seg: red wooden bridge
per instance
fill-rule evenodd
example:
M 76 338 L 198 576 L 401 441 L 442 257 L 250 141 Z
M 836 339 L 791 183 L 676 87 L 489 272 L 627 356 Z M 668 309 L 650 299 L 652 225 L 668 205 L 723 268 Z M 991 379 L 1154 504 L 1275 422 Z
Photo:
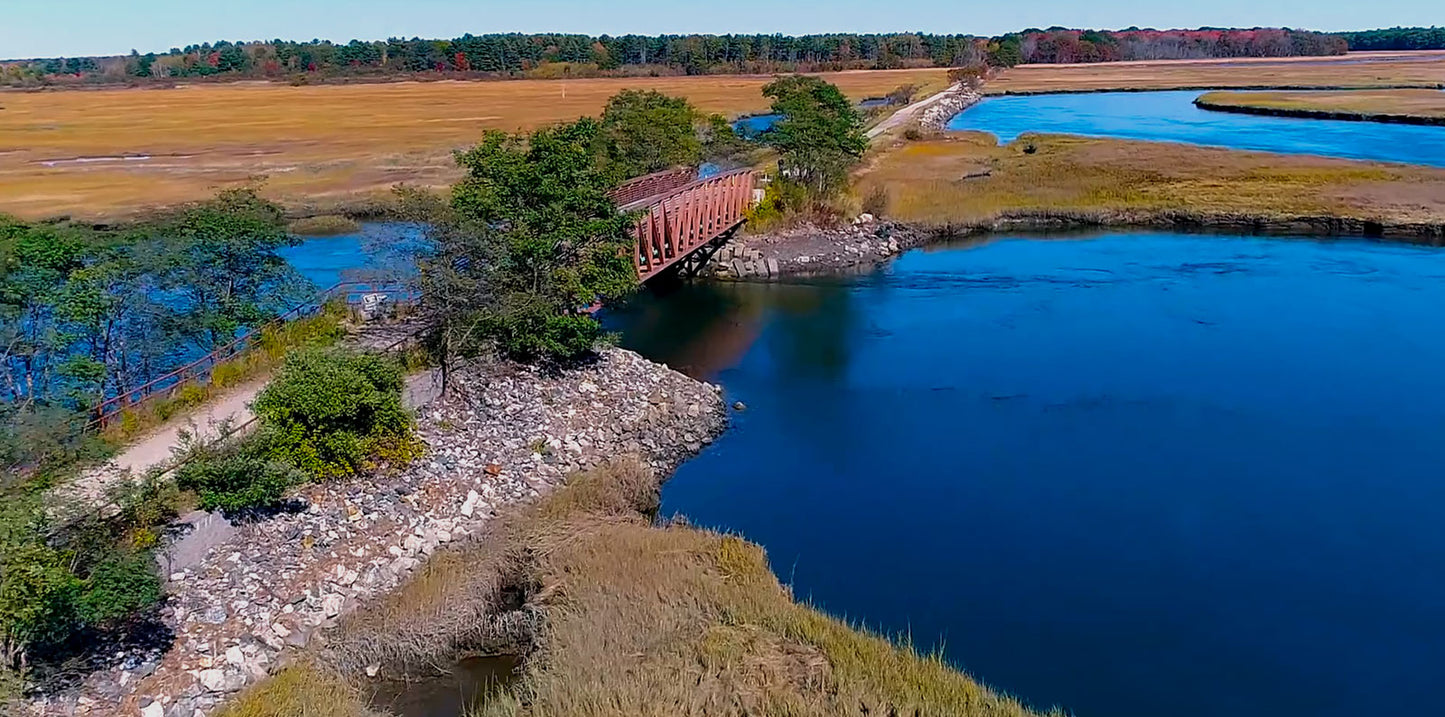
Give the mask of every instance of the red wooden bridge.
M 612 195 L 623 212 L 641 212 L 635 231 L 636 245 L 634 260 L 640 282 L 645 282 L 663 272 L 675 267 L 684 274 L 695 274 L 719 247 L 742 225 L 752 204 L 755 176 L 751 170 L 742 169 L 695 181 L 693 169 L 659 173 L 632 180 L 619 187 Z

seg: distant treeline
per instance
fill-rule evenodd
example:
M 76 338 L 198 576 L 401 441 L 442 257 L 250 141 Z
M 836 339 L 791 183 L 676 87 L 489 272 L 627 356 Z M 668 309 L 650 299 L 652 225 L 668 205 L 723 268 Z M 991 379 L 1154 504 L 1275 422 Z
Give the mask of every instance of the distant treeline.
M 1367 51 L 1388 50 L 1432 50 L 1445 49 L 1445 27 L 1397 27 L 1386 29 L 1340 33 L 1348 42 L 1351 50 Z
M 400 76 L 433 73 L 506 77 L 526 77 L 803 72 L 982 65 L 1230 57 L 1275 57 L 1340 54 L 1346 51 L 1345 39 L 1334 35 L 1286 29 L 1233 29 L 1092 31 L 1054 27 L 987 38 L 963 35 L 904 34 L 599 36 L 540 34 L 466 35 L 452 40 L 398 39 L 337 44 L 329 41 L 216 42 L 144 54 L 134 51 L 128 56 L 36 59 L 0 63 L 0 84 L 15 86 L 152 81 L 174 78 L 278 78 Z

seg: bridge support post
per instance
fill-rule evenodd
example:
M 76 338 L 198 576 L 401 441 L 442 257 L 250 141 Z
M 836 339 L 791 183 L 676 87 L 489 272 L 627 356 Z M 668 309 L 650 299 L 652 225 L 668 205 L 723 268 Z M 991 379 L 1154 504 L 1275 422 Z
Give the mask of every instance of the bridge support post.
M 677 269 L 678 277 L 685 279 L 694 279 L 701 275 L 713 258 L 722 247 L 736 235 L 742 224 L 738 224 L 701 246 L 674 265 Z

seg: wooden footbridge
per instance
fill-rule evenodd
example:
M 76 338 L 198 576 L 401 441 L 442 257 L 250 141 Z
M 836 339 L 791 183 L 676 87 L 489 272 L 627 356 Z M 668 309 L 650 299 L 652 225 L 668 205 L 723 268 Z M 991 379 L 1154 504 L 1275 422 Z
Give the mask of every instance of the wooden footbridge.
M 685 275 L 695 274 L 720 247 L 740 228 L 753 201 L 755 175 L 750 169 L 740 169 L 697 181 L 693 169 L 681 169 L 646 176 L 623 183 L 612 195 L 621 210 L 628 213 L 641 212 L 633 235 L 636 239 L 634 262 L 640 282 L 644 283 L 673 268 Z

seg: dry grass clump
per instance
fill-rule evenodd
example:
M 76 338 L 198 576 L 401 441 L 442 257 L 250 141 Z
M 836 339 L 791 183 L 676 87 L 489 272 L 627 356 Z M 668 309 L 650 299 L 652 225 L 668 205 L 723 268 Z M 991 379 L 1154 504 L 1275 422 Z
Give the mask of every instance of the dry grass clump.
M 1030 134 L 1002 147 L 987 133 L 967 132 L 921 142 L 907 143 L 877 157 L 860 176 L 858 191 L 866 194 L 884 186 L 892 198 L 890 215 L 900 220 L 939 225 L 969 224 L 1017 214 L 1044 214 L 1104 217 L 1124 213 L 1139 217 L 1168 212 L 1259 217 L 1334 216 L 1398 222 L 1445 223 L 1445 170 L 1305 156 L 1249 152 L 1166 143 Z
M 369 709 L 354 687 L 334 671 L 309 663 L 299 663 L 288 667 L 254 688 L 246 690 L 216 713 L 215 717 L 385 717 Z
M 1352 116 L 1360 119 L 1417 118 L 1445 120 L 1445 93 L 1438 90 L 1406 89 L 1400 90 L 1300 91 L 1236 92 L 1209 92 L 1198 98 L 1202 106 L 1246 108 Z
M 1013 700 L 993 693 L 935 657 L 922 656 L 796 603 L 772 573 L 762 549 L 740 539 L 679 525 L 655 527 L 649 513 L 657 508 L 658 484 L 652 472 L 636 460 L 620 460 L 581 476 L 542 502 L 500 520 L 484 539 L 455 552 L 437 556 L 413 581 L 377 606 L 346 620 L 316 659 L 343 674 L 356 674 L 367 665 L 378 664 L 389 674 L 448 665 L 462 654 L 485 654 L 499 645 L 493 625 L 524 624 L 530 632 L 518 681 L 474 707 L 473 717 L 587 717 L 795 715 L 934 715 L 1022 717 L 1033 714 Z M 265 704 L 266 696 L 283 688 L 284 675 L 255 688 L 241 700 L 246 705 Z M 293 713 L 250 711 L 225 717 L 267 717 Z
M 511 700 L 497 700 L 478 712 L 484 717 L 529 717 L 667 715 L 1029 715 L 1018 703 L 989 691 L 935 658 L 923 657 L 797 604 L 772 574 L 762 550 L 739 539 L 684 527 L 653 528 L 640 521 L 581 519 L 566 525 L 581 530 L 578 538 L 560 530 L 544 547 L 543 583 L 559 585 L 535 658 L 529 662 Z

